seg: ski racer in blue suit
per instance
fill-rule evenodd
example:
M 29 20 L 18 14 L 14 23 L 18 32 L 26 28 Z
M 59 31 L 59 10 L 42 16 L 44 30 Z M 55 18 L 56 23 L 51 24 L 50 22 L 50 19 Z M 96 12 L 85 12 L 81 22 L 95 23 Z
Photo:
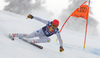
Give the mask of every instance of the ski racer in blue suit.
M 33 40 L 31 41 L 34 43 L 41 43 L 50 42 L 51 40 L 49 37 L 55 34 L 56 34 L 59 40 L 60 46 L 60 52 L 63 52 L 64 51 L 63 46 L 63 42 L 60 36 L 60 32 L 58 28 L 59 24 L 59 21 L 56 19 L 54 19 L 54 20 L 50 22 L 51 21 L 47 21 L 37 17 L 33 16 L 29 14 L 27 17 L 27 18 L 31 19 L 35 19 L 47 25 L 41 28 L 42 29 L 36 30 L 37 31 L 30 33 L 32 34 L 17 34 L 19 33 L 15 34 L 17 33 L 13 34 L 12 35 L 12 39 L 14 39 L 14 37 L 23 38 L 30 38 L 39 37 L 39 39 Z

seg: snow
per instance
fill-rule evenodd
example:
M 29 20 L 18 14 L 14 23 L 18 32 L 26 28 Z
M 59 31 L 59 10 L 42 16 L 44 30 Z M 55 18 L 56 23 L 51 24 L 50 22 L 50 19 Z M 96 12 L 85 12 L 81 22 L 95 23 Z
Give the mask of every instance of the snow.
M 42 50 L 35 47 L 25 42 L 24 42 L 17 38 L 16 37 L 14 41 L 12 41 L 12 40 L 8 38 L 8 34 L 11 33 L 24 33 L 28 34 L 44 26 L 44 24 L 40 22 L 33 19 L 33 20 L 28 19 L 27 20 L 25 16 L 23 16 L 16 14 L 4 11 L 0 11 L 0 58 L 42 58 L 40 57 L 45 58 L 100 58 L 100 37 L 95 37 L 87 35 L 86 48 L 87 49 L 83 49 L 84 38 L 84 34 L 78 33 L 74 31 L 68 30 L 65 29 L 65 27 L 61 33 L 61 36 L 64 42 L 63 44 L 64 48 L 64 52 L 59 52 L 59 42 L 56 42 L 56 35 L 51 36 L 50 39 L 51 37 L 51 42 L 49 43 L 39 43 L 40 46 L 41 44 L 44 48 Z M 34 39 L 32 38 L 28 40 Z M 36 39 L 38 38 L 33 38 Z

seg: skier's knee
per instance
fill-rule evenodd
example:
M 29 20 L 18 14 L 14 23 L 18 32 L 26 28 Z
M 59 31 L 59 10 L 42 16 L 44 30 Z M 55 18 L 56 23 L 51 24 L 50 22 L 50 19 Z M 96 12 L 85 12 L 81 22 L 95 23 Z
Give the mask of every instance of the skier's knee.
M 47 42 L 50 42 L 51 40 L 52 39 L 47 39 Z
M 27 36 L 27 34 L 23 34 L 23 36 Z

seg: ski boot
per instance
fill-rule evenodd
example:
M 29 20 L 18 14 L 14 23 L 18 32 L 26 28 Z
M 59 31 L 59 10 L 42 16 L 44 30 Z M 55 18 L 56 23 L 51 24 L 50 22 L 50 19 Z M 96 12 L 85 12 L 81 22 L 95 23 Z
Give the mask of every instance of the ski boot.
M 13 41 L 16 34 L 17 36 L 18 34 L 18 33 L 14 34 L 9 34 L 9 39 L 10 37 Z
M 9 34 L 9 39 L 10 37 L 13 41 L 14 39 L 14 38 L 12 34 Z

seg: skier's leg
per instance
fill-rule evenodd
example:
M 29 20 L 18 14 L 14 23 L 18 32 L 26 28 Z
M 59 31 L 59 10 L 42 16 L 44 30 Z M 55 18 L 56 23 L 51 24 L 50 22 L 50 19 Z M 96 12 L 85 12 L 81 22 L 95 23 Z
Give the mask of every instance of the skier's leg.
M 51 39 L 45 36 L 41 36 L 43 37 L 39 37 L 39 39 L 33 40 L 33 43 L 46 43 L 51 41 Z
M 12 34 L 14 36 L 12 37 L 24 38 L 30 38 L 37 37 L 39 34 L 40 33 L 38 29 L 37 31 L 33 32 L 30 34 L 20 34 L 16 33 Z

